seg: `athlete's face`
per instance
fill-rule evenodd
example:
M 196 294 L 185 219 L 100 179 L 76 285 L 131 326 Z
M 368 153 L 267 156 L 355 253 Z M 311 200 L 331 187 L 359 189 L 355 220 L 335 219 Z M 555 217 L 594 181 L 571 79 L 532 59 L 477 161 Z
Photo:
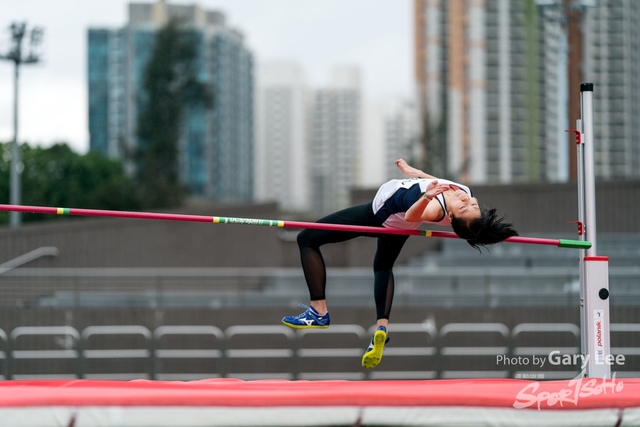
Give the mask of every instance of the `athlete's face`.
M 456 188 L 449 202 L 449 215 L 468 222 L 481 216 L 481 212 L 476 197 L 471 197 L 464 191 Z

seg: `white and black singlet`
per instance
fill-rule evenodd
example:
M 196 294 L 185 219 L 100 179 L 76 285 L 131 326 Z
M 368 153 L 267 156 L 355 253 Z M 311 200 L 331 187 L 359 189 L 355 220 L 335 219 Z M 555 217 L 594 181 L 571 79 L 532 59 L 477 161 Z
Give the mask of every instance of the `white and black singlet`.
M 412 179 L 397 179 L 389 181 L 381 186 L 373 200 L 372 207 L 374 213 L 376 217 L 384 227 L 406 229 L 418 229 L 422 223 L 418 222 L 410 222 L 405 220 L 405 213 L 421 196 L 426 190 L 428 186 L 434 179 L 410 178 Z M 435 198 L 442 208 L 443 215 L 439 221 L 430 221 L 430 223 L 445 225 L 449 225 L 449 221 L 446 214 L 447 210 L 446 201 L 442 193 Z M 465 185 L 443 179 L 436 179 L 440 183 L 454 185 L 469 194 L 470 197 L 473 197 L 471 189 Z

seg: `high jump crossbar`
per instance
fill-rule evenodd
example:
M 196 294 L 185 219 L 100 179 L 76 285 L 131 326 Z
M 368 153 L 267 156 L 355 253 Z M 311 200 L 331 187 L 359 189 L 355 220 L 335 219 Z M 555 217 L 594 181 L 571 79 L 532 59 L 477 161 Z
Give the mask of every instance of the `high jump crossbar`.
M 443 231 L 397 229 L 389 228 L 308 222 L 226 217 L 162 213 L 105 210 L 32 206 L 0 204 L 0 211 L 47 214 L 82 216 L 127 218 L 157 220 L 164 220 L 221 224 L 230 224 L 264 226 L 286 228 L 302 228 L 354 232 L 360 232 L 376 234 L 410 235 L 441 238 L 459 238 L 455 233 Z M 591 248 L 591 242 L 582 240 L 553 239 L 517 236 L 506 238 L 505 242 L 539 245 L 555 246 L 563 248 L 586 249 Z

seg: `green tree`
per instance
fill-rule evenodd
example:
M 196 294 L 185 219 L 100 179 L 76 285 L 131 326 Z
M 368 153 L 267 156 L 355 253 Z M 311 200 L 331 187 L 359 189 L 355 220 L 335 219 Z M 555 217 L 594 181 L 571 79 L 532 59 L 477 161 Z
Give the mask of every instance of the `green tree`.
M 31 147 L 26 144 L 21 144 L 23 169 L 22 176 L 22 204 L 27 205 L 62 207 L 76 207 L 98 209 L 133 210 L 140 209 L 142 205 L 138 191 L 132 180 L 126 177 L 121 163 L 93 152 L 83 155 L 73 152 L 67 144 L 59 143 L 48 148 Z M 1 144 L 0 175 L 0 199 L 9 201 L 9 191 L 10 143 Z M 54 215 L 46 215 L 24 214 L 24 221 L 47 220 L 58 218 Z M 0 223 L 8 223 L 9 214 L 4 211 L 0 217 Z
M 179 205 L 186 193 L 185 187 L 180 183 L 179 176 L 178 142 L 182 131 L 185 113 L 188 107 L 198 105 L 210 106 L 212 97 L 209 87 L 198 79 L 200 66 L 199 59 L 200 34 L 181 27 L 179 21 L 173 19 L 156 33 L 153 49 L 143 75 L 143 91 L 139 98 L 138 147 L 133 154 L 136 167 L 136 178 L 141 187 L 143 202 L 146 207 L 165 207 Z

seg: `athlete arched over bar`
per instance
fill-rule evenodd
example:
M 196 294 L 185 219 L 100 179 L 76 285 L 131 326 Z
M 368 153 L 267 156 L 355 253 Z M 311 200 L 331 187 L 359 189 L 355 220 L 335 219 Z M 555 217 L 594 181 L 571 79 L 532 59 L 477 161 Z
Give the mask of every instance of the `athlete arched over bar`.
M 469 187 L 455 182 L 434 177 L 410 166 L 404 160 L 400 159 L 395 162 L 398 167 L 409 179 L 392 180 L 382 185 L 371 202 L 345 209 L 327 216 L 316 222 L 325 223 L 408 229 L 418 229 L 424 222 L 451 226 L 456 234 L 478 250 L 483 246 L 497 243 L 518 234 L 511 224 L 504 222 L 504 217 L 498 217 L 495 209 L 481 208 Z M 378 365 L 382 357 L 384 346 L 388 341 L 388 326 L 394 291 L 394 279 L 392 268 L 404 244 L 409 236 L 309 229 L 304 229 L 297 238 L 305 278 L 310 294 L 310 306 L 300 305 L 307 310 L 299 315 L 283 317 L 283 324 L 293 328 L 327 328 L 331 324 L 325 296 L 326 278 L 326 267 L 320 248 L 323 244 L 343 242 L 360 236 L 377 237 L 377 250 L 373 261 L 374 277 L 374 296 L 376 308 L 377 328 L 371 341 L 362 358 L 362 365 L 366 368 L 372 368 Z

